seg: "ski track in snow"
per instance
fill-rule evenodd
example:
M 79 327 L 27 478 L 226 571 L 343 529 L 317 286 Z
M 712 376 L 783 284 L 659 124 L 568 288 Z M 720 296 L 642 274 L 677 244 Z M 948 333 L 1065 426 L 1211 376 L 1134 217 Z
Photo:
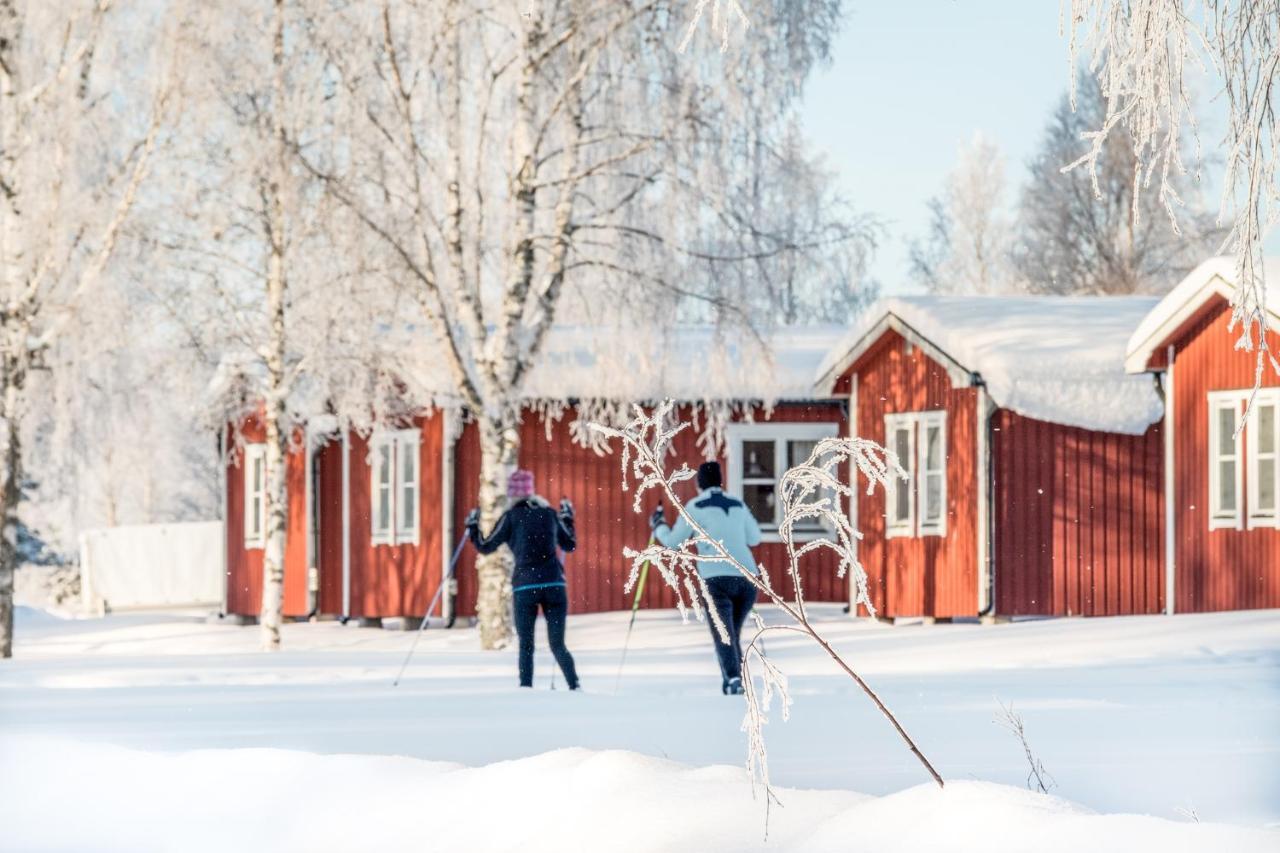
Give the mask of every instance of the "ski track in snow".
M 401 686 L 390 687 L 412 635 L 329 623 L 287 625 L 282 654 L 257 653 L 258 630 L 164 615 L 120 615 L 101 620 L 64 621 L 21 609 L 15 659 L 0 666 L 0 820 L 0 850 L 230 849 L 322 850 L 424 840 L 423 849 L 836 850 L 1095 849 L 1280 850 L 1280 612 L 1028 621 L 1005 625 L 886 625 L 849 620 L 834 606 L 818 606 L 820 619 L 843 653 L 882 694 L 952 785 L 941 795 L 866 699 L 799 637 L 769 641 L 768 652 L 791 677 L 795 703 L 789 723 L 776 714 L 767 729 L 771 768 L 786 807 L 772 811 L 770 841 L 763 841 L 763 805 L 745 779 L 741 703 L 721 696 L 707 628 L 666 611 L 641 612 L 618 694 L 613 689 L 627 613 L 576 616 L 568 637 L 588 693 L 549 692 L 550 656 L 540 647 L 535 692 L 514 688 L 514 652 L 481 653 L 471 630 L 427 630 Z M 1050 798 L 1025 792 L 1026 766 L 1019 743 L 994 722 L 1000 699 L 1023 715 L 1031 746 L 1058 784 Z

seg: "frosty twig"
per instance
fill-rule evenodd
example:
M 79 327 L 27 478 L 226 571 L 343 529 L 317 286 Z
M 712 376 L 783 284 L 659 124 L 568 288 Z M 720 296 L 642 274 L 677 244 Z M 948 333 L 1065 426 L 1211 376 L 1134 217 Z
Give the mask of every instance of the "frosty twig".
M 842 510 L 841 498 L 853 495 L 856 473 L 847 483 L 841 480 L 838 468 L 847 462 L 868 481 L 868 492 L 892 478 L 904 476 L 894 454 L 863 438 L 829 438 L 821 440 L 807 460 L 784 473 L 778 486 L 784 512 L 779 531 L 788 552 L 787 574 L 796 590 L 792 601 L 775 589 L 765 566 L 756 577 L 696 522 L 674 490 L 677 485 L 695 476 L 686 465 L 668 474 L 663 462 L 672 439 L 689 425 L 672 421 L 673 402 L 667 400 L 648 414 L 637 405 L 634 420 L 619 429 L 593 424 L 592 428 L 604 436 L 621 440 L 624 489 L 629 476 L 635 483 L 634 509 L 640 511 L 643 494 L 656 488 L 692 529 L 694 535 L 675 549 L 653 543 L 642 550 L 624 549 L 632 563 L 626 590 L 634 588 L 642 565 L 649 563 L 676 593 L 676 604 L 683 617 L 691 610 L 699 620 L 708 617 L 723 641 L 730 637 L 715 608 L 703 606 L 709 599 L 705 583 L 695 569 L 696 561 L 727 563 L 792 620 L 790 624 L 769 626 L 757 617 L 755 633 L 744 649 L 743 682 L 748 707 L 742 724 L 749 743 L 747 767 L 752 779 L 765 786 L 767 801 L 774 799 L 769 779 L 763 729 L 775 694 L 780 698 L 784 721 L 788 716 L 791 701 L 784 672 L 762 654 L 761 639 L 767 632 L 790 632 L 810 637 L 859 687 L 886 718 L 939 786 L 945 782 L 871 686 L 837 653 L 810 620 L 805 605 L 799 563 L 804 555 L 823 549 L 833 550 L 839 558 L 838 576 L 849 573 L 856 603 L 875 613 L 867 594 L 866 575 L 855 554 L 854 545 L 862 537 Z M 794 538 L 798 523 L 820 521 L 831 535 L 798 545 Z

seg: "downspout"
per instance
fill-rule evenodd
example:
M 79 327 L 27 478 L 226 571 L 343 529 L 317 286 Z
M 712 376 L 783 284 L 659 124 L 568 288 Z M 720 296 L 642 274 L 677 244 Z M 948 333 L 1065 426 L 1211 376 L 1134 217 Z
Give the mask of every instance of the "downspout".
M 351 549 L 350 522 L 350 453 L 349 430 L 344 429 L 342 433 L 342 462 L 341 466 L 342 488 L 342 616 L 340 620 L 344 623 L 349 620 L 351 611 L 350 603 L 351 593 L 350 557 Z
M 448 571 L 454 545 L 453 536 L 453 527 L 455 515 L 455 476 L 456 468 L 455 443 L 461 430 L 456 428 L 460 419 L 448 409 L 441 409 L 442 422 L 441 525 L 441 581 L 444 585 L 441 608 L 441 614 L 447 628 L 452 628 L 456 618 L 455 612 L 457 589 L 456 576 L 445 582 L 444 574 Z
M 1174 376 L 1175 347 L 1169 344 L 1167 348 L 1166 369 L 1163 385 L 1164 411 L 1164 492 L 1165 514 L 1165 613 L 1172 616 L 1175 612 L 1176 568 L 1175 548 L 1176 538 L 1175 477 L 1174 410 L 1175 393 Z M 1157 373 L 1157 384 L 1159 388 L 1159 377 Z
M 994 614 L 995 604 L 994 515 L 993 508 L 995 475 L 991 451 L 992 437 L 991 433 L 994 411 L 982 377 L 975 374 L 974 381 L 977 393 L 976 412 L 977 457 L 975 465 L 978 490 L 976 529 L 977 550 L 979 618 Z
M 303 426 L 304 455 L 303 463 L 304 473 L 304 562 L 306 569 L 306 591 L 307 599 L 306 608 L 308 621 L 316 617 L 318 608 L 318 573 L 313 545 L 315 522 L 314 514 L 315 508 L 313 457 L 313 437 L 309 426 Z
M 850 379 L 851 385 L 847 413 L 849 438 L 858 438 L 858 374 L 852 373 Z M 858 530 L 859 513 L 858 515 L 860 489 L 856 480 L 858 473 L 856 465 L 850 460 L 850 522 L 854 530 Z M 852 572 L 848 572 L 849 582 L 849 599 L 844 609 L 846 613 L 857 616 L 857 602 L 855 601 L 856 589 L 852 576 Z M 852 555 L 856 561 L 859 556 L 859 538 L 853 537 L 851 543 Z
M 221 598 L 219 613 L 219 618 L 225 618 L 227 611 L 227 587 L 230 575 L 229 567 L 228 530 L 228 517 L 229 489 L 227 440 L 228 438 L 226 425 L 222 424 L 217 431 L 220 489 L 221 494 L 220 517 L 222 524 L 222 534 L 220 538 L 221 557 L 220 562 L 222 567 Z

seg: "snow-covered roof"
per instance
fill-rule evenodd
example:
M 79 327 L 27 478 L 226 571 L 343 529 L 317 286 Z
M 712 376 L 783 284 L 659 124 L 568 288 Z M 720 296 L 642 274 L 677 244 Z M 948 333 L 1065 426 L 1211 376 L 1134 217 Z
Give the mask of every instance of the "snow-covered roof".
M 1125 361 L 1126 370 L 1135 373 L 1146 371 L 1155 350 L 1167 342 L 1170 336 L 1198 311 L 1210 296 L 1219 295 L 1228 300 L 1234 295 L 1236 284 L 1236 261 L 1233 257 L 1219 256 L 1207 260 L 1199 265 L 1158 302 L 1134 330 L 1127 343 Z M 1271 322 L 1280 324 L 1280 257 L 1264 259 L 1263 274 L 1266 285 L 1266 306 Z
M 757 338 L 749 332 L 703 325 L 677 325 L 645 330 L 624 330 L 611 326 L 561 325 L 551 330 L 522 391 L 529 401 L 599 400 L 626 403 L 668 398 L 688 402 L 813 399 L 812 373 L 847 328 L 831 325 L 779 328 Z M 441 358 L 429 354 L 436 344 L 424 330 L 418 340 L 422 348 L 409 362 L 416 388 L 448 393 L 451 389 Z
M 1125 347 L 1132 331 L 1159 301 L 1153 297 L 951 296 L 908 296 L 883 299 L 872 306 L 826 357 L 816 373 L 816 393 L 829 394 L 840 377 L 889 329 L 898 330 L 946 367 L 957 384 L 968 384 L 976 373 L 997 405 L 1036 419 L 1093 430 L 1139 434 L 1163 415 L 1162 402 L 1150 377 L 1127 375 L 1124 370 Z

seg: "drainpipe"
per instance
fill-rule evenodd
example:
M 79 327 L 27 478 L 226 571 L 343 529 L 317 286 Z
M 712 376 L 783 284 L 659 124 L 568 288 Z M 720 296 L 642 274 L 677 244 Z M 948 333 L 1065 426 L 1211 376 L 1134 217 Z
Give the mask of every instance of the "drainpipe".
M 341 442 L 342 520 L 342 619 L 343 625 L 349 620 L 351 611 L 350 604 L 351 590 L 350 561 L 351 547 L 350 524 L 350 453 L 349 428 L 343 428 Z
M 994 513 L 993 508 L 995 477 L 991 451 L 994 409 L 982 378 L 975 373 L 973 380 L 977 393 L 976 431 L 977 441 L 976 475 L 979 494 L 977 504 L 977 549 L 979 618 L 993 615 L 995 607 Z
M 1174 377 L 1175 348 L 1170 344 L 1167 348 L 1166 369 L 1163 383 L 1164 413 L 1163 431 L 1164 435 L 1164 492 L 1165 514 L 1165 613 L 1171 615 L 1175 613 L 1176 567 L 1175 547 L 1176 541 L 1174 411 L 1175 392 Z M 1157 373 L 1157 387 L 1159 388 L 1159 377 Z
M 222 575 L 220 587 L 221 595 L 219 618 L 225 618 L 227 611 L 227 585 L 229 581 L 229 563 L 227 506 L 229 501 L 229 481 L 227 469 L 229 456 L 227 448 L 228 432 L 225 424 L 218 428 L 218 447 L 220 494 L 220 518 L 222 522 L 222 533 L 220 540 Z

